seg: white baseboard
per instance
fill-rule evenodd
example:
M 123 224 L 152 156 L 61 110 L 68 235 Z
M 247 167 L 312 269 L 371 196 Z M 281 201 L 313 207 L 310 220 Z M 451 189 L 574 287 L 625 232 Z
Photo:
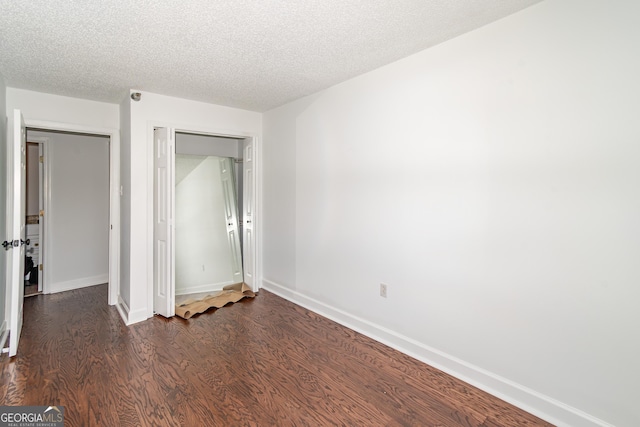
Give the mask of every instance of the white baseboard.
M 132 311 L 129 311 L 129 315 L 127 325 L 130 325 L 144 321 L 148 319 L 147 310 L 145 307 L 144 309 L 140 309 Z
M 220 290 L 222 290 L 224 286 L 231 285 L 235 284 L 235 281 L 227 281 L 225 282 L 215 283 L 189 287 L 187 288 L 180 288 L 176 287 L 175 292 L 176 295 L 182 295 L 199 293 Z
M 118 296 L 118 301 L 116 305 L 116 308 L 124 322 L 127 326 L 146 320 L 148 318 L 146 309 L 142 309 L 131 311 L 128 305 L 122 298 L 119 294 Z
M 572 407 L 543 394 L 459 359 L 410 338 L 331 306 L 269 280 L 262 279 L 262 288 L 338 323 L 451 375 L 555 425 L 571 427 L 614 427 L 610 424 L 576 408 Z
M 108 283 L 108 274 L 103 274 L 105 275 L 101 275 L 76 279 L 61 282 L 53 283 L 49 285 L 46 293 L 55 293 L 78 289 L 86 287 L 98 285 Z

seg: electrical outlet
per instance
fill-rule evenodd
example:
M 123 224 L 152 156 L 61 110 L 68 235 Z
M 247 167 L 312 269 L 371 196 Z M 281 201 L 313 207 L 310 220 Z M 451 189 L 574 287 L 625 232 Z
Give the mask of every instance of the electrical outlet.
M 387 285 L 383 283 L 381 283 L 380 286 L 380 296 L 384 298 L 387 298 Z

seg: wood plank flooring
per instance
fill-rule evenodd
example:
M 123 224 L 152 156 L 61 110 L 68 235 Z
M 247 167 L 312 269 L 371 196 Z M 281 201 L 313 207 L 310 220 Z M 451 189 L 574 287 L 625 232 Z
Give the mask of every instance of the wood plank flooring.
M 115 309 L 107 306 L 107 285 L 102 285 L 51 295 L 42 295 L 25 299 L 25 321 L 18 356 L 10 360 L 5 354 L 0 361 L 0 405 L 61 405 L 65 407 L 65 426 L 481 426 L 546 426 L 550 424 L 418 361 L 263 290 L 256 297 L 188 319 L 157 317 L 130 327 L 124 325 Z

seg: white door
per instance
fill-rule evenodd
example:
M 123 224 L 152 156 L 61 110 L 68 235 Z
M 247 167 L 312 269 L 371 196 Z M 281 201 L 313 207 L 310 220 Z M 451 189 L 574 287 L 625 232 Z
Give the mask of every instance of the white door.
M 238 234 L 238 216 L 236 198 L 235 182 L 233 168 L 233 158 L 219 158 L 221 179 L 224 201 L 225 217 L 229 246 L 232 257 L 232 271 L 234 283 L 243 283 L 243 277 L 242 258 L 240 244 L 240 238 Z
M 255 263 L 254 256 L 255 250 L 254 246 L 255 242 L 254 233 L 254 204 L 255 200 L 254 195 L 255 182 L 254 169 L 254 138 L 246 138 L 243 142 L 244 146 L 243 161 L 243 246 L 244 282 L 255 291 Z
M 173 200 L 174 190 L 174 181 L 175 133 L 173 129 L 167 128 L 159 128 L 154 130 L 154 309 L 155 313 L 167 317 L 172 317 L 175 313 L 175 277 L 175 261 L 173 244 L 175 231 L 174 224 L 175 212 Z
M 9 328 L 10 332 L 9 347 L 9 357 L 16 356 L 23 320 L 24 275 L 25 241 L 25 200 L 26 166 L 26 132 L 23 118 L 20 110 L 15 109 L 13 115 L 13 136 L 7 144 L 7 230 L 8 237 L 7 241 L 11 241 L 11 248 L 7 249 L 7 275 L 6 282 L 10 297 L 10 305 Z

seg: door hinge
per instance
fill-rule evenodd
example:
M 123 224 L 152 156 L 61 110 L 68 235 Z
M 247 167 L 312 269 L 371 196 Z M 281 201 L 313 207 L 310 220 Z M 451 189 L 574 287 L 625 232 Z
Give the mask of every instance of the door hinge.
M 39 264 L 39 271 L 43 271 L 43 264 Z
M 40 163 L 44 163 L 44 156 L 39 156 L 39 161 Z
M 44 210 L 40 210 L 39 212 L 39 216 L 43 217 L 44 215 Z

